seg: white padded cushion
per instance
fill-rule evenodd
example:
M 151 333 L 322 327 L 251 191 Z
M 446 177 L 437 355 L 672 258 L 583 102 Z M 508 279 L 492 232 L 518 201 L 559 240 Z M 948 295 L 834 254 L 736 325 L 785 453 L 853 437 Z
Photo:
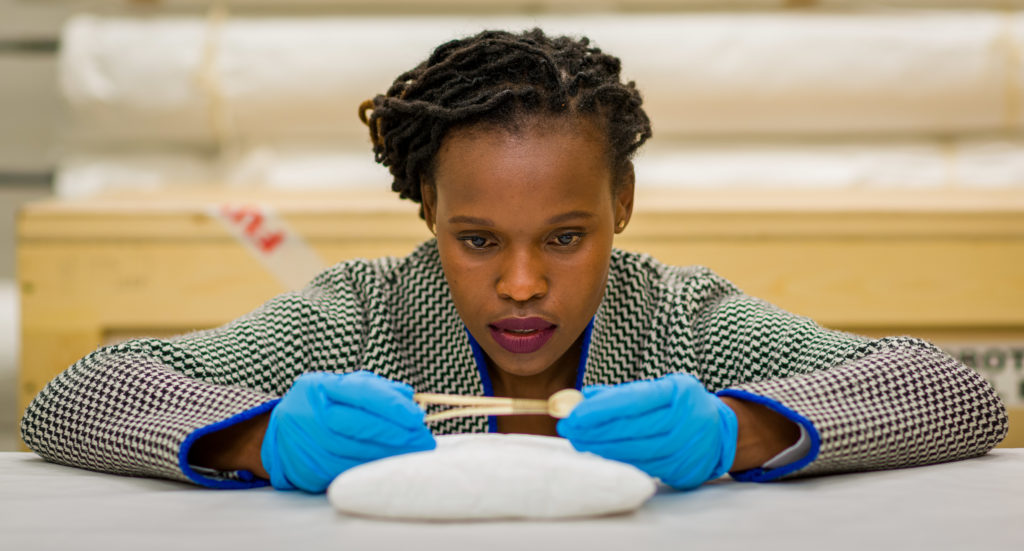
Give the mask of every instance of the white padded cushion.
M 576 451 L 565 439 L 530 435 L 476 434 L 440 436 L 435 450 L 392 457 L 358 466 L 338 475 L 327 491 L 329 502 L 339 511 L 357 515 L 406 519 L 445 520 L 524 518 L 559 518 L 604 515 L 631 511 L 642 505 L 656 490 L 655 480 L 633 466 Z

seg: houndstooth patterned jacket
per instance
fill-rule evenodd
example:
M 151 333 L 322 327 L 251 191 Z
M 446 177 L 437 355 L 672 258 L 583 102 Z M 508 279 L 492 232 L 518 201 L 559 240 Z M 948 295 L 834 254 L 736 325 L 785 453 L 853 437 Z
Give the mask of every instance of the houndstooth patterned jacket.
M 33 450 L 50 461 L 114 473 L 182 479 L 213 487 L 245 487 L 265 484 L 246 471 L 214 472 L 187 465 L 188 449 L 198 436 L 269 410 L 299 374 L 310 371 L 348 372 L 363 369 L 412 385 L 417 391 L 479 395 L 490 392 L 479 348 L 472 342 L 453 304 L 433 240 L 406 257 L 347 261 L 323 272 L 303 290 L 276 297 L 257 310 L 222 327 L 164 340 L 140 339 L 100 349 L 77 362 L 49 383 L 28 407 L 21 424 L 22 438 Z M 874 340 L 827 329 L 745 294 L 705 268 L 665 266 L 648 256 L 615 250 L 612 255 L 606 294 L 592 324 L 580 379 L 581 384 L 614 384 L 684 371 L 695 375 L 709 390 L 766 404 L 804 426 L 811 438 L 811 450 L 804 459 L 777 469 L 746 471 L 735 478 L 767 481 L 781 476 L 900 467 L 982 455 L 1003 439 L 1008 427 L 1005 409 L 987 381 L 927 342 L 905 337 Z M 487 418 L 458 418 L 431 425 L 437 434 L 488 431 Z

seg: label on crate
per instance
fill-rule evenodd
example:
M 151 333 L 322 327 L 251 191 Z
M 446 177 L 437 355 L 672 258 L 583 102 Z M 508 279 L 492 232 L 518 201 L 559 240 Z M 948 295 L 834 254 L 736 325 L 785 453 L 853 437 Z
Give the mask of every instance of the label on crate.
M 304 239 L 284 222 L 271 207 L 249 204 L 224 204 L 211 206 L 207 210 L 208 214 L 221 222 L 238 241 L 288 290 L 301 289 L 317 274 L 325 268 L 324 263 Z
M 1000 397 L 1008 407 L 1017 407 L 1024 406 L 1024 341 L 994 342 L 962 342 L 936 343 L 945 351 L 984 376 L 995 388 Z

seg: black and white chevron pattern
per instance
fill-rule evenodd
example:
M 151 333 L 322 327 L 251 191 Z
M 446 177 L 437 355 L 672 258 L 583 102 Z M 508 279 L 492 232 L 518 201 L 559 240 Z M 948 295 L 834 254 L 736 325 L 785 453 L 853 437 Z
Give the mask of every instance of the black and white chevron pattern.
M 433 240 L 406 257 L 346 261 L 320 274 L 305 290 L 276 297 L 259 309 L 222 327 L 165 340 L 141 339 L 98 350 L 67 369 L 40 392 L 22 419 L 22 437 L 31 448 L 50 461 L 108 472 L 188 480 L 177 461 L 182 444 L 189 433 L 282 396 L 299 374 L 309 371 L 349 372 L 363 368 L 410 384 L 419 391 L 480 395 L 485 391 L 464 328 L 451 299 Z M 823 440 L 816 460 L 795 474 L 886 468 L 955 459 L 984 453 L 1006 436 L 1007 420 L 1004 408 L 990 386 L 980 376 L 927 343 L 910 338 L 872 339 L 830 330 L 744 294 L 704 267 L 668 267 L 645 255 L 613 251 L 606 295 L 596 318 L 583 382 L 613 384 L 678 372 L 694 373 L 711 391 L 733 387 L 771 398 L 812 422 Z M 438 434 L 487 431 L 486 418 L 460 418 L 435 424 Z M 237 479 L 239 474 L 228 472 L 218 478 Z

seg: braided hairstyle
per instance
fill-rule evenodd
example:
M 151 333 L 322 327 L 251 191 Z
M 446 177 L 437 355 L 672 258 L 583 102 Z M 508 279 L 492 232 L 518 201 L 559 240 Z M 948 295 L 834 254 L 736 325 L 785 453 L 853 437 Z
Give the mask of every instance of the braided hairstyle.
M 436 48 L 430 57 L 413 69 L 400 75 L 386 93 L 363 103 L 359 110 L 360 119 L 368 125 L 376 161 L 388 167 L 394 179 L 391 188 L 402 196 L 421 204 L 420 181 L 431 181 L 436 154 L 446 134 L 453 129 L 485 124 L 513 130 L 528 116 L 585 116 L 601 125 L 606 137 L 613 175 L 626 167 L 635 152 L 652 134 L 650 122 L 641 105 L 641 97 L 633 82 L 622 83 L 620 79 L 620 60 L 589 45 L 588 38 L 550 37 L 538 28 L 517 34 L 504 31 L 485 31 L 471 37 L 450 41 Z

